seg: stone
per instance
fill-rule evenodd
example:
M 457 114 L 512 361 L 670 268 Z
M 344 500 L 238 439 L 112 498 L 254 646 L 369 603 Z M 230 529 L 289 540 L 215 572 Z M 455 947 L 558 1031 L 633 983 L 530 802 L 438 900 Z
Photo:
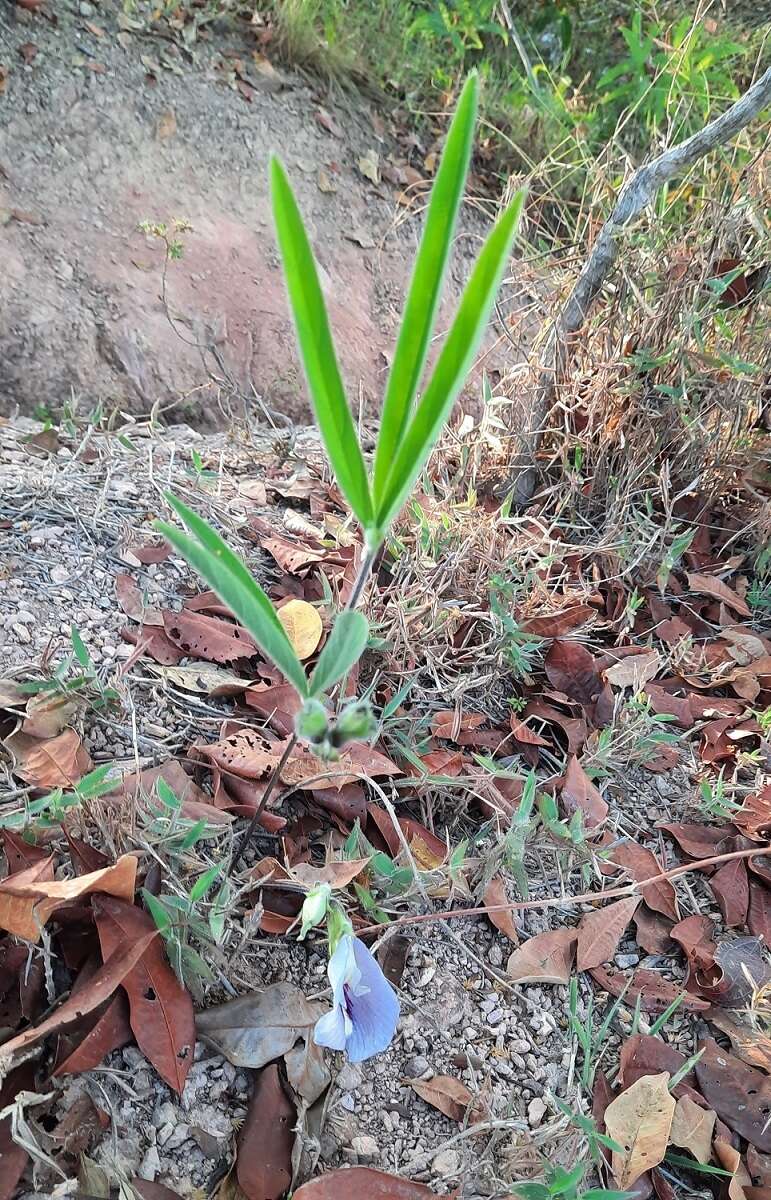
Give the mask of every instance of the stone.
M 536 1097 L 528 1104 L 527 1112 L 528 1122 L 531 1128 L 538 1128 L 547 1112 L 547 1106 L 542 1099 Z
M 357 1135 L 352 1140 L 351 1145 L 359 1160 L 363 1162 L 373 1162 L 378 1160 L 380 1156 L 380 1149 L 375 1139 L 369 1135 Z
M 31 640 L 31 636 L 26 626 L 17 622 L 12 624 L 11 628 L 18 641 L 24 644 L 28 644 Z
M 361 1068 L 355 1064 L 351 1063 L 346 1063 L 341 1069 L 337 1076 L 337 1085 L 342 1092 L 349 1092 L 355 1090 L 361 1085 L 363 1078 L 363 1073 Z
M 624 969 L 638 965 L 640 961 L 639 955 L 635 953 L 622 953 L 616 955 L 614 961 L 619 968 Z
M 404 1073 L 407 1078 L 414 1079 L 418 1079 L 431 1069 L 428 1060 L 423 1056 L 420 1055 L 408 1060 L 405 1066 Z
M 438 1153 L 432 1161 L 431 1167 L 434 1174 L 442 1178 L 450 1178 L 458 1174 L 461 1164 L 458 1152 L 453 1149 L 446 1149 Z
M 154 1181 L 161 1168 L 160 1158 L 156 1145 L 151 1145 L 146 1152 L 138 1170 L 139 1177 L 150 1182 Z

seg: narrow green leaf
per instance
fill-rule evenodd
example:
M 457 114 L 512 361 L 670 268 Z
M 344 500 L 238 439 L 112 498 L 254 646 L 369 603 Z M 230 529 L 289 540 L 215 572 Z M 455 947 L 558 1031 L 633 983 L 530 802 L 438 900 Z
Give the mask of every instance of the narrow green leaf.
M 376 527 L 384 531 L 401 509 L 437 440 L 476 353 L 495 295 L 506 265 L 518 224 L 524 200 L 524 192 L 520 191 L 488 237 L 463 294 L 458 311 L 428 385 L 411 423 L 400 443 L 383 490 L 379 494 L 376 516 Z
M 412 404 L 427 357 L 456 222 L 470 161 L 476 115 L 478 86 L 475 74 L 467 79 L 458 103 L 432 190 L 429 208 L 406 302 L 384 400 L 373 474 L 373 497 L 377 505 L 397 449 L 408 423 Z
M 172 925 L 172 919 L 161 901 L 146 889 L 143 888 L 141 893 L 144 901 L 158 929 L 161 933 L 165 933 Z
M 330 635 L 322 650 L 310 679 L 309 690 L 311 696 L 318 696 L 326 692 L 351 669 L 361 656 L 366 645 L 369 633 L 368 621 L 359 611 L 344 611 L 339 614 L 334 624 Z
M 219 865 L 215 864 L 201 875 L 196 881 L 192 887 L 189 896 L 190 901 L 194 903 L 203 897 L 219 874 L 221 869 Z
M 156 527 L 195 569 L 249 631 L 260 648 L 282 672 L 302 696 L 309 694 L 305 672 L 267 595 L 251 575 L 244 564 L 211 527 L 178 499 L 167 493 L 167 500 L 194 536 L 189 536 L 164 522 L 156 522 Z
M 314 411 L 337 482 L 362 526 L 366 528 L 372 525 L 372 504 L 367 473 L 356 430 L 339 371 L 325 304 L 311 247 L 296 201 L 282 164 L 273 157 L 269 166 L 274 220 L 284 269 L 285 280 Z
M 93 664 L 89 653 L 76 626 L 72 624 L 71 629 L 71 640 L 76 657 L 81 666 L 89 671 L 93 671 Z

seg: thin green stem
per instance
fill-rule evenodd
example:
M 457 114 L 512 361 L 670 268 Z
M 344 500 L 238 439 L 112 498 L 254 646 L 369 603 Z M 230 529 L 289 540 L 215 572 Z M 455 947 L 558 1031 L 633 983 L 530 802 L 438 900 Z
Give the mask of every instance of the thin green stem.
M 244 854 L 254 838 L 259 820 L 275 790 L 281 774 L 297 744 L 298 739 L 296 734 L 292 734 L 279 761 L 274 768 L 269 778 L 263 795 L 253 815 L 227 871 L 227 876 L 231 877 Z M 357 606 L 372 568 L 378 548 L 366 550 L 357 575 L 354 586 L 344 611 L 352 610 Z M 347 674 L 340 683 L 340 696 L 344 694 L 347 681 Z
M 253 839 L 259 819 L 266 807 L 275 789 L 281 774 L 289 759 L 297 743 L 297 734 L 292 734 L 285 748 L 279 761 L 274 768 L 261 799 L 242 838 L 241 843 L 227 871 L 227 876 L 230 877 L 234 874 L 236 867 Z

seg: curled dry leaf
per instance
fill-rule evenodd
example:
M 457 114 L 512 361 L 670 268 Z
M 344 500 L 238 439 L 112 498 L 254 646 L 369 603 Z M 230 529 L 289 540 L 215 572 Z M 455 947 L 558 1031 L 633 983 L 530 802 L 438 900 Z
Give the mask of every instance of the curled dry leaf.
M 362 859 L 330 862 L 322 867 L 316 867 L 306 863 L 297 863 L 292 869 L 292 877 L 304 886 L 309 888 L 321 883 L 327 883 L 334 889 L 342 889 L 348 886 L 367 866 L 369 862 L 369 857 Z
M 35 787 L 52 789 L 57 788 L 69 789 L 93 768 L 93 763 L 79 736 L 74 729 L 67 728 L 53 738 L 39 739 L 21 731 L 12 734 L 5 739 L 5 745 L 14 757 L 14 772 L 25 782 Z
M 513 919 L 513 910 L 498 908 L 498 911 L 487 912 L 488 920 L 517 946 L 521 942 Z M 504 881 L 499 877 L 494 877 L 488 884 L 483 897 L 483 903 L 494 908 L 509 903 Z
M 721 602 L 733 611 L 744 617 L 751 618 L 752 613 L 745 601 L 725 583 L 716 577 L 690 572 L 687 576 L 689 588 L 698 595 L 705 595 Z
M 193 1061 L 195 1041 L 195 1025 L 191 997 L 169 966 L 160 943 L 154 940 L 121 983 L 128 995 L 131 1025 L 137 1044 L 167 1084 L 180 1094 Z M 125 939 L 141 939 L 156 927 L 149 915 L 131 904 L 105 896 L 93 900 L 94 914 L 103 955 L 107 958 Z
M 564 928 L 543 933 L 530 938 L 516 949 L 509 958 L 507 965 L 507 973 L 514 981 L 522 983 L 534 983 L 565 984 L 570 980 L 578 934 L 576 930 Z
M 136 580 L 129 574 L 118 574 L 115 579 L 115 589 L 118 602 L 123 612 L 132 619 L 149 626 L 163 626 L 163 617 L 160 611 L 148 605 Z
M 322 622 L 318 611 L 313 605 L 302 599 L 291 599 L 277 610 L 277 615 L 298 658 L 303 661 L 309 658 L 318 647 L 322 634 Z
M 479 1098 L 474 1096 L 468 1087 L 461 1081 L 449 1076 L 439 1075 L 427 1081 L 419 1080 L 411 1080 L 410 1085 L 421 1098 L 452 1120 L 462 1123 L 468 1118 L 468 1124 L 475 1124 L 484 1118 L 484 1110 Z
M 709 971 L 714 967 L 716 946 L 714 939 L 715 925 L 709 917 L 701 915 L 694 915 L 681 921 L 672 927 L 670 935 L 682 948 L 688 962 L 692 969 L 699 972 Z
M 283 982 L 270 985 L 261 991 L 248 994 L 198 1014 L 196 1020 L 198 1034 L 237 1067 L 260 1068 L 291 1050 L 300 1037 L 307 1038 L 309 1031 L 323 1011 L 323 1005 L 310 1003 L 296 985 Z
M 722 1137 L 717 1137 L 714 1143 L 714 1154 L 721 1167 L 733 1173 L 733 1177 L 728 1184 L 727 1192 L 728 1200 L 748 1200 L 748 1190 L 751 1186 L 752 1180 L 738 1150 Z
M 594 829 L 604 821 L 608 814 L 608 806 L 596 786 L 592 783 L 575 755 L 569 759 L 561 794 L 562 803 L 567 813 L 571 815 L 578 809 L 584 814 L 584 826 L 588 829 Z
M 712 1109 L 704 1109 L 686 1094 L 677 1100 L 670 1133 L 671 1144 L 688 1150 L 698 1162 L 705 1164 L 710 1161 L 712 1154 L 712 1140 L 717 1115 Z
M 32 942 L 39 941 L 42 928 L 53 913 L 69 901 L 99 892 L 133 901 L 136 880 L 137 860 L 133 855 L 124 855 L 112 866 L 68 880 L 58 881 L 53 879 L 52 859 L 43 860 L 24 870 L 11 875 L 0 883 L 0 928 Z
M 213 664 L 200 663 L 192 666 L 168 666 L 147 664 L 151 672 L 166 682 L 183 690 L 214 697 L 234 696 L 245 692 L 251 685 L 251 681 L 241 677 L 226 668 Z
M 771 968 L 768 963 L 763 943 L 756 937 L 724 938 L 716 948 L 715 957 L 717 980 L 713 988 L 702 987 L 702 994 L 713 1000 L 714 1004 L 724 1008 L 739 1009 L 750 1008 L 754 993 L 765 991 L 771 980 Z
M 287 1192 L 292 1182 L 292 1151 L 294 1140 L 293 1129 L 297 1114 L 282 1085 L 277 1065 L 273 1063 L 263 1069 L 255 1079 L 246 1117 L 239 1130 L 237 1140 L 236 1173 L 239 1185 L 248 1200 L 277 1200 Z
M 26 715 L 21 726 L 21 731 L 33 738 L 44 739 L 55 738 L 68 724 L 82 706 L 82 700 L 57 693 L 42 693 L 29 699 L 26 708 Z
M 435 1200 L 435 1193 L 425 1185 L 367 1167 L 356 1167 L 334 1170 L 304 1184 L 293 1193 L 293 1200 L 388 1200 Z
M 164 1185 L 138 1178 L 134 1178 L 131 1183 L 132 1188 L 142 1200 L 183 1200 L 179 1193 Z
M 726 833 L 726 828 L 696 824 L 687 824 L 671 823 L 658 826 L 667 832 L 675 840 L 686 855 L 697 860 L 718 856 L 735 848 L 735 837 Z
M 767 1073 L 771 1073 L 771 1039 L 750 1026 L 741 1024 L 719 1008 L 712 1008 L 708 1014 L 708 1021 L 728 1036 L 732 1049 L 736 1056 L 749 1065 L 759 1067 Z
M 622 689 L 627 688 L 632 688 L 634 692 L 640 691 L 646 683 L 654 678 L 658 672 L 661 662 L 659 652 L 654 649 L 649 651 L 637 654 L 631 654 L 626 656 L 613 665 L 605 669 L 604 674 L 605 679 L 615 687 Z
M 667 1088 L 671 1077 L 667 1071 L 656 1075 L 642 1077 L 612 1101 L 605 1113 L 606 1133 L 623 1148 L 621 1152 L 612 1151 L 612 1168 L 615 1179 L 621 1189 L 629 1188 L 645 1173 L 663 1161 L 668 1145 L 676 1101 Z

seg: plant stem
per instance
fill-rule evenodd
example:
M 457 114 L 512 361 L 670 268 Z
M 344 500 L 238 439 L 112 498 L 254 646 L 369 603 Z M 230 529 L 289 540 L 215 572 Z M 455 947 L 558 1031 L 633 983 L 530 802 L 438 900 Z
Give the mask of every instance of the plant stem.
M 241 843 L 232 860 L 227 872 L 228 877 L 232 876 L 245 851 L 253 839 L 260 816 L 265 809 L 275 789 L 284 768 L 297 743 L 297 734 L 292 734 L 284 750 L 267 783 L 262 797 L 242 838 Z
M 254 837 L 259 820 L 277 786 L 281 774 L 297 744 L 298 739 L 296 734 L 292 734 L 282 754 L 281 758 L 274 768 L 268 780 L 262 797 L 241 840 L 240 845 L 231 862 L 226 875 L 231 877 Z M 344 611 L 352 610 L 357 606 L 371 571 L 379 547 L 366 551 L 362 561 L 350 596 Z M 340 695 L 344 693 L 347 681 L 347 673 L 340 685 Z
M 425 914 L 409 915 L 397 918 L 388 925 L 389 930 L 400 926 L 489 914 L 493 912 L 509 912 L 516 910 L 575 907 L 575 905 L 644 894 L 644 888 L 656 882 L 667 881 L 685 873 L 730 861 L 771 854 L 771 844 L 731 852 L 681 865 L 644 880 L 617 888 L 571 896 L 562 896 L 530 901 L 517 901 L 506 904 L 481 906 L 463 909 L 447 909 Z M 383 925 L 372 925 L 357 930 L 357 936 L 383 931 Z
M 353 589 L 346 605 L 344 611 L 354 610 L 357 606 L 364 588 L 371 572 L 379 547 L 366 551 L 358 572 Z

